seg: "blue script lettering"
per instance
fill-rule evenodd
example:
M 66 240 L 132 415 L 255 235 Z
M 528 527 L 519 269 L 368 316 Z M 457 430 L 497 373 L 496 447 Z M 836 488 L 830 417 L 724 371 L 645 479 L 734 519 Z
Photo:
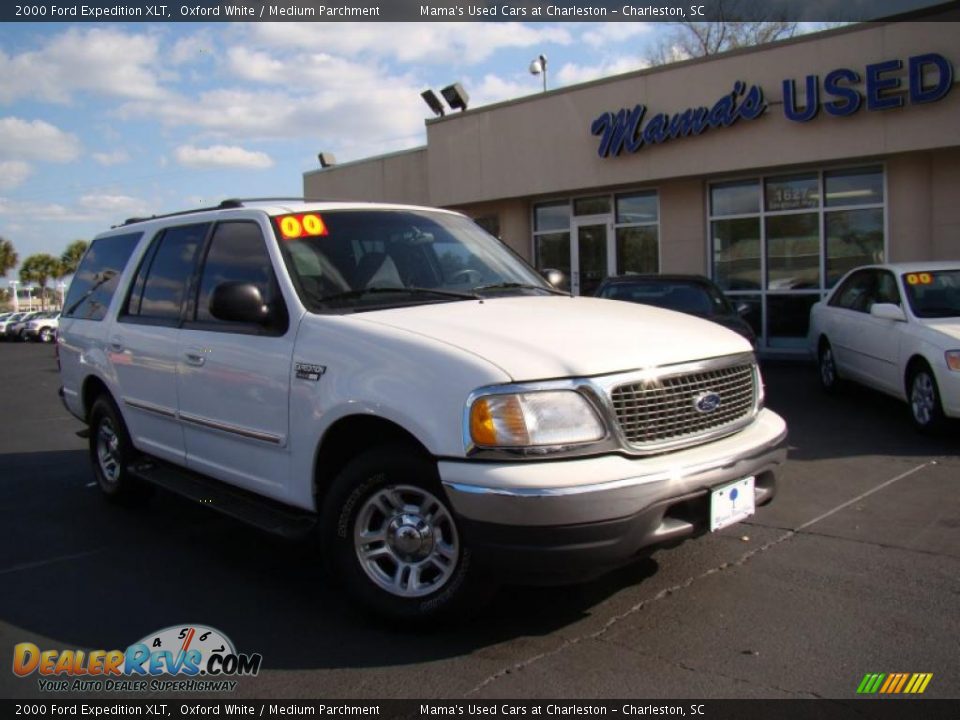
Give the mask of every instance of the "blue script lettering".
M 687 109 L 671 116 L 661 113 L 655 115 L 641 128 L 646 110 L 644 105 L 638 104 L 631 111 L 625 108 L 615 112 L 605 112 L 594 119 L 591 125 L 591 134 L 600 137 L 598 152 L 599 157 L 619 156 L 622 152 L 635 153 L 645 145 L 661 144 L 673 139 L 700 135 L 708 129 L 730 127 L 740 120 L 752 120 L 763 114 L 767 107 L 761 87 L 754 85 L 748 89 L 744 82 L 737 81 L 731 92 L 721 97 L 711 108 L 701 107 Z

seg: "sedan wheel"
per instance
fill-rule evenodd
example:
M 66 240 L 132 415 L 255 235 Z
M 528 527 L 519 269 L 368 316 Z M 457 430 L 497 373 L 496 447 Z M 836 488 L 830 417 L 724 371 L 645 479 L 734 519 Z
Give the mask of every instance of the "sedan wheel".
M 833 393 L 837 390 L 839 382 L 835 361 L 831 346 L 828 341 L 823 340 L 820 347 L 818 358 L 819 373 L 821 386 L 823 390 L 829 393 Z
M 909 384 L 909 399 L 912 421 L 917 428 L 922 431 L 931 431 L 939 427 L 943 419 L 943 415 L 937 385 L 931 370 L 924 364 L 913 372 Z

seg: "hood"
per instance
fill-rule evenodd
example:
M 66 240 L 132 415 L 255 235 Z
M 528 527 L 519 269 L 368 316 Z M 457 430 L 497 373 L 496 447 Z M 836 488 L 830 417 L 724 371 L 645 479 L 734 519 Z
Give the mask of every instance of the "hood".
M 752 351 L 750 344 L 739 335 L 712 322 L 688 315 L 638 304 L 587 297 L 542 297 L 521 296 L 424 305 L 361 313 L 351 317 L 362 321 L 404 330 L 455 346 L 495 364 L 516 381 L 598 375 Z
M 921 320 L 921 323 L 927 328 L 945 336 L 942 342 L 948 342 L 947 337 L 952 342 L 948 343 L 960 348 L 960 318 L 944 318 L 942 319 L 929 319 Z

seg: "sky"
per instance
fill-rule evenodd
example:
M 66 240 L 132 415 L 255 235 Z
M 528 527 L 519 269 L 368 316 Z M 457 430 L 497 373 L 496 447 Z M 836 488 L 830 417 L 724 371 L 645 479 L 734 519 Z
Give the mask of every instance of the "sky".
M 332 152 L 340 163 L 423 145 L 426 141 L 424 121 L 433 115 L 419 96 L 423 90 L 461 82 L 473 107 L 541 92 L 543 78 L 529 74 L 529 63 L 541 53 L 548 58 L 548 88 L 556 88 L 645 67 L 665 25 L 634 22 L 604 23 L 428 23 L 179 23 L 159 24 L 89 23 L 0 24 L 0 236 L 12 241 L 21 259 L 42 251 L 59 256 L 70 241 L 89 238 L 126 218 L 212 205 L 227 197 L 301 196 L 303 172 L 318 167 L 317 152 Z M 0 284 L 17 277 L 14 270 Z

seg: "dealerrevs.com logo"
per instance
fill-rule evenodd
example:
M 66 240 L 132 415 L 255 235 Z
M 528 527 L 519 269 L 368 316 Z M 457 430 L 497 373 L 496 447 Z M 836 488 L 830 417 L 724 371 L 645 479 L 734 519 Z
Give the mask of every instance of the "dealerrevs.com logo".
M 37 674 L 40 691 L 54 692 L 77 691 L 84 692 L 195 691 L 210 692 L 235 690 L 237 682 L 233 677 L 258 675 L 263 655 L 238 653 L 229 637 L 214 628 L 195 624 L 186 624 L 166 628 L 147 636 L 123 650 L 42 649 L 33 643 L 25 642 L 14 645 L 13 674 L 23 678 Z M 178 679 L 160 679 L 161 676 L 176 676 Z

